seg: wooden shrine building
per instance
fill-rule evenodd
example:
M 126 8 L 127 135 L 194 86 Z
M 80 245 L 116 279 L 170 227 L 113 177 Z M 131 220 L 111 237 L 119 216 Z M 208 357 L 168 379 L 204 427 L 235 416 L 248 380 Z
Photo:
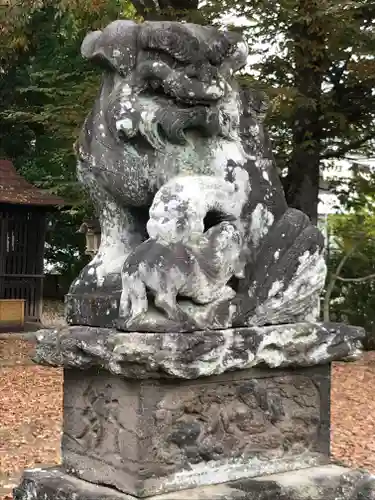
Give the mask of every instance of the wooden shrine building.
M 0 302 L 8 302 L 3 299 L 24 299 L 24 318 L 26 322 L 40 322 L 42 312 L 44 255 L 46 224 L 46 213 L 64 205 L 64 201 L 60 198 L 49 194 L 35 187 L 26 181 L 15 169 L 12 163 L 7 160 L 0 160 Z

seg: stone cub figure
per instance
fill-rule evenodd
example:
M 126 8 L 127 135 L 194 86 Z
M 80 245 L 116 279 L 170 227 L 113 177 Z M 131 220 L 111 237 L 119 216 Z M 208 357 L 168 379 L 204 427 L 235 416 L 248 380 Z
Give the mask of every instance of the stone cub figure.
M 177 303 L 177 296 L 189 298 L 198 304 L 206 304 L 220 300 L 230 300 L 236 295 L 234 290 L 226 284 L 233 276 L 243 278 L 245 263 L 243 244 L 243 239 L 241 233 L 233 222 L 223 221 L 205 232 L 190 245 L 179 242 L 173 243 L 167 243 L 162 240 L 149 239 L 142 243 L 126 260 L 122 270 L 122 294 L 120 302 L 119 318 L 123 323 L 125 327 L 130 329 L 135 322 L 139 323 L 148 310 L 148 294 L 153 295 L 156 307 L 164 312 L 169 320 L 182 321 L 188 319 Z

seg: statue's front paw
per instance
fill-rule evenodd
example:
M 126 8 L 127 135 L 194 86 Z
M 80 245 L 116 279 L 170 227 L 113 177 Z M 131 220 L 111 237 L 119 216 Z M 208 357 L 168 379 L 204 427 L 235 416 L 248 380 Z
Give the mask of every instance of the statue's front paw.
M 125 274 L 123 277 L 123 288 L 120 300 L 118 326 L 120 323 L 122 328 L 130 329 L 135 326 L 142 320 L 148 309 L 148 302 L 145 284 L 139 278 Z
M 117 322 L 116 320 L 116 325 L 118 329 L 128 331 L 136 331 L 139 327 L 143 320 L 146 314 L 147 310 L 135 311 L 131 310 L 128 315 L 124 316 L 120 313 Z

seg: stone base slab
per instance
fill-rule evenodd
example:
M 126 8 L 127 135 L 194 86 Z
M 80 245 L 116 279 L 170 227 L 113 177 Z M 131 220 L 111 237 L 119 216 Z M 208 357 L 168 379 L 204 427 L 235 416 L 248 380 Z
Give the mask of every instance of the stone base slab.
M 210 486 L 202 487 L 150 497 L 149 500 L 375 500 L 375 477 L 363 471 L 350 469 L 334 465 L 319 466 L 300 471 L 290 472 Z M 13 496 L 14 500 L 136 500 L 137 497 L 121 493 L 116 490 L 92 484 L 69 475 L 60 468 L 36 469 L 25 471 L 19 486 L 14 489 Z
M 34 361 L 40 364 L 85 369 L 96 367 L 104 368 L 113 374 L 135 379 L 165 378 L 194 379 L 222 374 L 229 371 L 249 369 L 258 366 L 267 366 L 271 368 L 300 367 L 313 366 L 339 360 L 353 360 L 358 358 L 362 351 L 362 340 L 366 335 L 362 328 L 334 323 L 311 323 L 310 322 L 259 327 L 235 328 L 223 330 L 210 330 L 187 333 L 161 333 L 119 332 L 114 329 L 79 326 L 64 327 L 60 329 L 40 330 L 36 335 L 36 350 Z

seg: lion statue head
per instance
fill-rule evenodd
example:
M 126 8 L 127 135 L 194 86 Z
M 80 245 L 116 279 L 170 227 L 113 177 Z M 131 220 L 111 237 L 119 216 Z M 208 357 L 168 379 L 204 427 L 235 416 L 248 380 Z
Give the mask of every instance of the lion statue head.
M 82 54 L 105 69 L 99 98 L 87 120 L 80 141 L 79 154 L 84 158 L 91 155 L 96 160 L 91 164 L 92 171 L 120 202 L 135 206 L 149 206 L 153 196 L 162 185 L 175 175 L 189 173 L 224 176 L 228 153 L 243 162 L 244 156 L 238 140 L 238 130 L 240 115 L 240 104 L 232 75 L 246 64 L 248 48 L 238 33 L 221 32 L 214 28 L 173 22 L 147 22 L 140 24 L 130 21 L 114 21 L 102 31 L 96 31 L 87 35 L 82 44 Z

